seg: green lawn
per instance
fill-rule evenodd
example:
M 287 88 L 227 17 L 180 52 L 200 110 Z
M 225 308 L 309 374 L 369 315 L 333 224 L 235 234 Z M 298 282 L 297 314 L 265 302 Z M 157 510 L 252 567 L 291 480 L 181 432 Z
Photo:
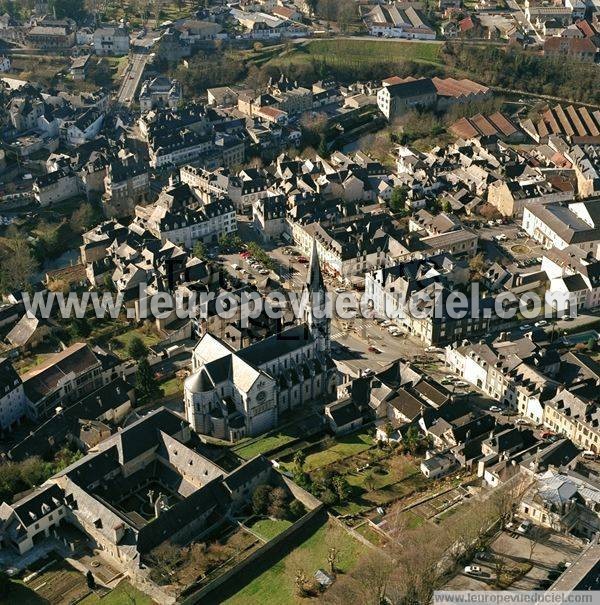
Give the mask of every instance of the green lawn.
M 368 449 L 373 446 L 373 439 L 368 434 L 360 433 L 337 438 L 335 445 L 325 450 L 308 455 L 305 462 L 304 468 L 307 472 L 330 464 L 347 457 L 355 455 Z
M 422 526 L 425 521 L 423 517 L 412 511 L 407 511 L 401 514 L 406 524 L 406 529 L 416 529 Z
M 339 549 L 340 554 L 337 566 L 341 572 L 348 572 L 353 568 L 360 554 L 364 552 L 365 546 L 361 544 L 335 523 L 331 521 L 323 526 L 295 550 L 261 575 L 256 578 L 233 597 L 224 602 L 228 605 L 292 605 L 303 602 L 295 594 L 294 577 L 297 569 L 301 567 L 308 577 L 312 577 L 315 571 L 320 568 L 327 569 L 327 556 L 329 548 L 333 545 Z
M 331 65 L 343 66 L 371 64 L 387 62 L 393 63 L 398 62 L 411 61 L 441 65 L 441 45 L 432 43 L 410 42 L 376 40 L 370 41 L 345 39 L 337 40 L 313 40 L 302 46 L 298 45 L 294 50 L 279 57 L 274 58 L 268 62 L 273 64 L 308 63 L 315 61 L 325 61 Z
M 170 379 L 163 382 L 159 385 L 163 391 L 163 397 L 170 397 L 179 394 L 183 394 L 183 382 L 178 377 L 174 377 Z
M 249 443 L 242 442 L 232 449 L 236 454 L 242 458 L 247 460 L 293 441 L 297 438 L 296 436 L 279 433 L 278 434 L 270 435 L 258 440 L 254 441 L 249 440 Z
M 267 541 L 272 539 L 292 525 L 292 522 L 288 520 L 270 519 L 264 519 L 258 521 L 251 526 L 252 531 Z
M 364 537 L 370 542 L 376 546 L 380 547 L 385 545 L 387 541 L 385 537 L 367 523 L 366 523 L 356 528 L 356 531 Z
M 117 587 L 108 594 L 100 598 L 96 594 L 92 594 L 80 601 L 80 605 L 153 605 L 154 601 L 149 597 L 134 587 L 128 581 L 124 580 L 119 583 Z
M 115 351 L 117 355 L 123 359 L 128 358 L 128 347 L 134 337 L 139 337 L 147 347 L 151 347 L 159 343 L 161 339 L 155 332 L 146 333 L 146 330 L 142 328 L 136 328 L 115 337 L 113 339 L 122 345 Z

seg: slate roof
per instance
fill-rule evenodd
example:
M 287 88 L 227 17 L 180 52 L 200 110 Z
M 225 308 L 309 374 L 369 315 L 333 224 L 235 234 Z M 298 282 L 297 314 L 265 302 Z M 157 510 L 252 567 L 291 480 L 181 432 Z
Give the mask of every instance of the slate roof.
M 271 464 L 264 456 L 260 455 L 246 462 L 230 473 L 223 481 L 224 485 L 233 492 L 235 491 L 251 480 L 255 476 L 272 468 Z
M 422 78 L 416 80 L 394 84 L 387 87 L 389 91 L 390 96 L 404 99 L 426 95 L 436 95 L 436 88 L 430 78 Z
M 338 428 L 342 427 L 361 418 L 362 415 L 357 405 L 350 399 L 338 405 L 329 407 L 329 414 Z
M 120 407 L 129 401 L 128 392 L 133 388 L 119 378 L 88 395 L 72 405 L 64 409 L 60 414 L 53 416 L 38 427 L 10 450 L 9 455 L 11 460 L 19 460 L 36 455 L 43 457 L 47 455 L 50 450 L 60 446 L 68 434 L 77 432 L 79 419 L 95 420 L 110 410 Z
M 0 358 L 0 399 L 22 384 L 21 379 L 9 360 L 5 358 Z
M 100 362 L 86 343 L 76 343 L 63 351 L 52 356 L 46 361 L 22 376 L 26 393 L 29 399 L 34 402 L 38 401 L 58 387 L 58 382 L 72 372 L 77 376 L 90 370 Z

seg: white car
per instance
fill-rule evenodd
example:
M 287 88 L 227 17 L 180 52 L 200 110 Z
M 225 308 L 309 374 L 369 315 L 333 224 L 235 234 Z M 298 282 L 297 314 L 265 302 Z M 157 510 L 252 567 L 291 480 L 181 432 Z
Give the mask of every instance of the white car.
M 455 386 L 463 388 L 466 387 L 470 386 L 469 385 L 467 382 L 458 380 L 460 381 L 455 382 Z
M 528 425 L 530 424 L 528 420 L 523 418 L 519 418 L 514 422 L 519 425 Z
M 517 527 L 516 532 L 524 535 L 525 534 L 530 530 L 531 526 L 531 522 L 526 520 L 527 521 L 524 521 Z
M 464 568 L 464 572 L 465 574 L 474 575 L 480 575 L 482 574 L 482 570 L 480 566 L 474 565 L 469 565 Z
M 545 320 L 540 320 L 533 325 L 536 327 L 542 327 L 547 325 L 549 323 Z
M 492 412 L 496 412 L 494 413 L 500 412 L 502 411 L 500 407 L 493 405 L 489 407 L 489 411 Z

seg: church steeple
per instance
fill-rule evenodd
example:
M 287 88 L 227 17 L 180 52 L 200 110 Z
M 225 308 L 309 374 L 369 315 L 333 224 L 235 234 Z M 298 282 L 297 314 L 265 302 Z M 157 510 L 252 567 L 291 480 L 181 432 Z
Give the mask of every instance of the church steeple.
M 328 307 L 326 295 L 326 290 L 320 266 L 317 249 L 316 242 L 313 238 L 313 243 L 308 272 L 305 283 L 303 287 L 303 300 L 304 298 L 304 291 L 308 293 L 304 315 L 305 321 L 318 344 L 319 351 L 328 351 L 330 346 L 330 319 L 326 312 Z
M 310 293 L 325 292 L 325 287 L 320 267 L 316 243 L 316 241 L 313 237 L 313 243 L 308 271 L 306 281 L 306 285 Z

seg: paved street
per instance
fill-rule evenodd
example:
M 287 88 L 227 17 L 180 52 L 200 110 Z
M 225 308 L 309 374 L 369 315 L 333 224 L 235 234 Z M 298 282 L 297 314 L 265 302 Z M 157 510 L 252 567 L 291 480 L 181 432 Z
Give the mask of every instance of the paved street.
M 135 100 L 135 96 L 140 84 L 146 64 L 150 56 L 144 53 L 135 53 L 129 58 L 130 64 L 125 73 L 123 81 L 117 95 L 117 100 L 122 106 L 130 107 Z

